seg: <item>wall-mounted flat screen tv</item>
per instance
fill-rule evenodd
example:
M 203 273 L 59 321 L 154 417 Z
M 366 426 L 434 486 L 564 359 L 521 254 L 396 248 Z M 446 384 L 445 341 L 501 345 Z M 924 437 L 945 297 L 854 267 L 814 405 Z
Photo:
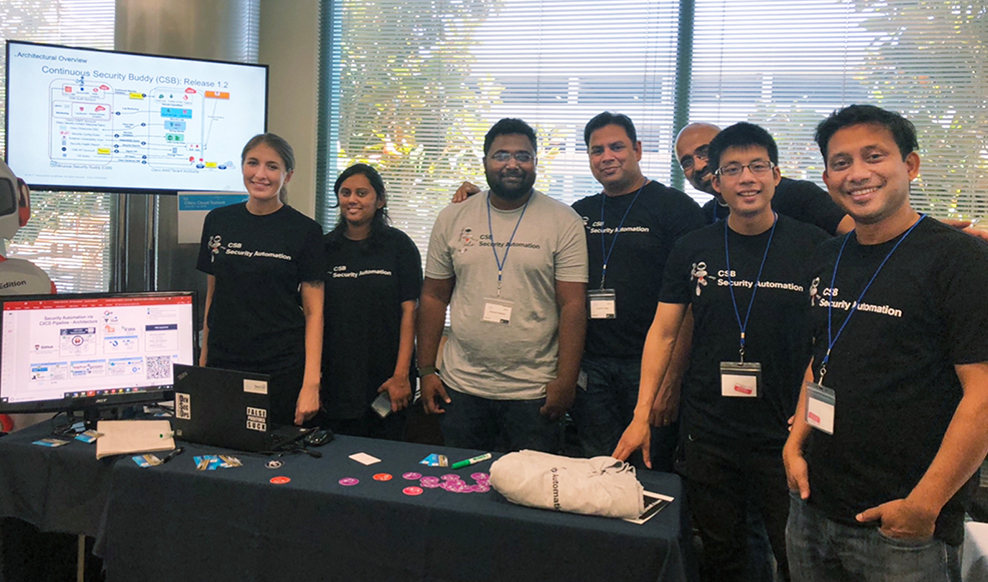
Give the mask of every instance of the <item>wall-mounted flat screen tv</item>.
M 13 171 L 35 190 L 166 193 L 180 191 L 244 191 L 239 152 L 251 137 L 266 130 L 267 66 L 136 54 L 14 41 L 6 42 L 6 161 Z

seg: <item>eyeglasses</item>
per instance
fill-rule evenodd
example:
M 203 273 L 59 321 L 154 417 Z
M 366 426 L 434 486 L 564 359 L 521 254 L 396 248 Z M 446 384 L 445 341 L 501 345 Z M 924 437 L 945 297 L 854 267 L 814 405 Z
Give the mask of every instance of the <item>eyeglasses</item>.
M 755 161 L 746 165 L 738 164 L 732 164 L 719 168 L 715 173 L 721 177 L 732 178 L 739 177 L 743 172 L 745 168 L 749 169 L 753 175 L 764 175 L 772 171 L 775 166 L 771 161 Z
M 683 157 L 680 163 L 683 170 L 690 170 L 694 165 L 694 157 L 706 161 L 709 159 L 709 144 L 705 144 L 695 149 L 692 155 L 687 155 Z
M 517 162 L 522 164 L 531 162 L 535 157 L 532 153 L 524 151 L 510 152 L 502 151 L 498 151 L 489 156 L 494 160 L 503 163 L 508 162 L 513 157 Z

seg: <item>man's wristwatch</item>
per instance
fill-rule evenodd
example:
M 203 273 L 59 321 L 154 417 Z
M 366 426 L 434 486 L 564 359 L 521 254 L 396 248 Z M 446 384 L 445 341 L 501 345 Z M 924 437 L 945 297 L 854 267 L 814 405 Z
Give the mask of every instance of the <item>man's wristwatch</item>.
M 418 369 L 420 379 L 428 375 L 437 373 L 437 368 L 433 365 L 434 366 L 426 366 Z

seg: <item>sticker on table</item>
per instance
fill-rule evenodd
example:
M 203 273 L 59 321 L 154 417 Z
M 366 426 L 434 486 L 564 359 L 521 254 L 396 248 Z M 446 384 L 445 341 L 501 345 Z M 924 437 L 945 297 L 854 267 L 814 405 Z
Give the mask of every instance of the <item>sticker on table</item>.
M 472 478 L 476 481 L 480 482 L 481 481 L 488 481 L 489 479 L 489 474 L 481 472 L 479 472 L 471 475 L 471 479 Z
M 292 480 L 286 476 L 277 476 L 270 479 L 270 483 L 278 485 L 283 484 L 287 484 Z
M 271 469 L 276 469 L 281 468 L 284 464 L 284 462 L 276 459 L 277 460 L 271 460 L 266 463 L 266 468 Z
M 145 468 L 162 464 L 162 460 L 155 455 L 151 454 L 146 454 L 144 455 L 133 456 L 132 459 L 138 466 Z
M 407 472 L 402 475 L 403 479 L 410 480 L 417 480 L 423 477 L 422 476 L 421 474 L 416 472 Z
M 444 455 L 434 454 L 430 454 L 424 459 L 420 463 L 428 466 L 437 467 L 445 467 L 449 465 L 448 458 Z
M 236 457 L 229 455 L 219 455 L 220 460 L 222 461 L 221 468 L 233 468 L 242 466 L 242 462 Z
M 423 489 L 419 487 L 415 486 L 409 486 L 402 490 L 405 495 L 414 496 L 420 495 L 423 493 Z
M 75 439 L 83 442 L 89 444 L 94 442 L 100 437 L 104 434 L 93 430 L 88 430 L 76 436 L 75 435 Z
M 58 447 L 63 446 L 69 444 L 69 441 L 53 438 L 46 438 L 33 442 L 32 444 L 48 447 Z
M 377 481 L 388 481 L 392 479 L 394 477 L 390 474 L 384 473 L 378 473 L 373 476 L 373 479 Z
M 358 484 L 359 480 L 355 478 L 350 477 L 348 478 L 344 478 L 339 480 L 339 484 L 343 486 L 353 486 Z
M 219 468 L 229 468 L 226 464 L 226 462 L 217 455 L 204 455 L 200 456 L 194 456 L 193 460 L 196 466 L 197 470 L 204 471 L 208 470 L 209 471 L 215 470 Z

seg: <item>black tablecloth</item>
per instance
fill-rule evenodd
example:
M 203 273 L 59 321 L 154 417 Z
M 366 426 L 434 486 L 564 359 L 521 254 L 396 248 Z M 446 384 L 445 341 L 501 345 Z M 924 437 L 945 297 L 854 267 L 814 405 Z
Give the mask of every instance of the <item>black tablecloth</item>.
M 408 471 L 437 476 L 454 473 L 473 484 L 472 473 L 489 471 L 490 461 L 456 471 L 418 464 L 428 453 L 445 453 L 453 463 L 478 452 L 340 436 L 320 450 L 324 457 L 289 456 L 280 470 L 266 469 L 267 457 L 235 452 L 243 467 L 200 472 L 195 469 L 193 455 L 223 453 L 215 448 L 185 445 L 186 451 L 166 465 L 141 469 L 126 456 L 113 462 L 95 460 L 95 447 L 78 442 L 54 450 L 30 444 L 44 433 L 30 429 L 0 440 L 0 515 L 17 517 L 54 531 L 97 534 L 109 581 L 238 580 L 401 580 L 446 581 L 507 580 L 514 582 L 554 580 L 684 580 L 685 564 L 680 481 L 675 475 L 645 471 L 638 476 L 647 490 L 676 497 L 676 501 L 643 526 L 612 519 L 567 514 L 513 505 L 496 492 L 462 494 L 426 488 L 420 496 L 404 495 L 402 489 L 420 482 L 401 477 Z M 367 467 L 347 458 L 360 451 L 383 460 Z M 338 483 L 343 477 L 359 478 L 359 484 L 347 488 Z M 394 476 L 387 482 L 373 479 L 378 472 Z M 272 484 L 272 477 L 289 477 L 288 484 Z
M 53 448 L 31 444 L 35 441 L 51 436 L 50 422 L 43 422 L 0 438 L 0 517 L 15 517 L 37 526 L 40 530 L 93 536 L 97 534 L 106 505 L 110 488 L 110 477 L 116 458 L 95 459 L 95 445 L 73 440 L 69 445 Z

